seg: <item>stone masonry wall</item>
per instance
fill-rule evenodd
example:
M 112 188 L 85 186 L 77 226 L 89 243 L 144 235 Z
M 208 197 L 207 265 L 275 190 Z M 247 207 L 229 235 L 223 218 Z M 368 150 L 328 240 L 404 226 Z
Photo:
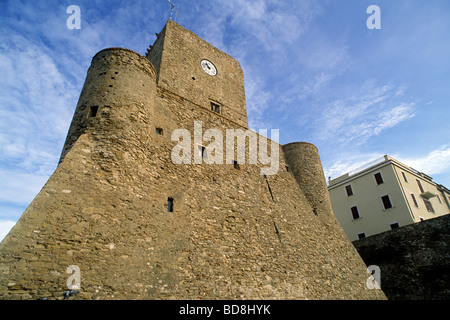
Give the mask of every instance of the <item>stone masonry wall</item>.
M 368 265 L 378 265 L 380 269 L 381 288 L 389 299 L 396 300 L 448 300 L 450 296 L 450 255 L 449 251 L 450 239 L 450 214 L 423 221 L 359 240 L 354 242 L 354 244 L 361 256 Z
M 88 117 L 85 129 L 68 134 L 69 144 L 62 162 L 12 230 L 0 245 L 0 299 L 35 299 L 43 297 L 60 300 L 67 289 L 67 266 L 76 265 L 81 269 L 81 285 L 79 299 L 385 299 L 383 292 L 366 288 L 367 268 L 330 212 L 315 211 L 291 172 L 287 170 L 282 147 L 278 145 L 280 156 L 279 173 L 265 177 L 260 172 L 262 165 L 241 164 L 237 170 L 230 164 L 173 164 L 170 154 L 176 144 L 170 137 L 174 129 L 185 128 L 193 135 L 194 120 L 202 121 L 204 130 L 217 127 L 225 136 L 227 128 L 245 128 L 199 105 L 163 88 L 155 90 L 151 68 L 142 71 L 143 63 L 135 53 L 120 49 L 110 49 L 94 58 L 74 118 L 76 122 Z M 100 105 L 98 115 L 89 119 L 89 110 L 81 107 L 92 103 Z M 173 212 L 167 212 L 168 198 L 173 199 Z M 162 135 L 156 133 L 155 127 L 163 128 Z M 116 90 L 108 89 L 110 80 Z M 104 73 L 108 78 L 106 82 L 99 73 Z M 98 92 L 87 99 L 90 92 Z M 111 79 L 117 70 L 117 79 Z

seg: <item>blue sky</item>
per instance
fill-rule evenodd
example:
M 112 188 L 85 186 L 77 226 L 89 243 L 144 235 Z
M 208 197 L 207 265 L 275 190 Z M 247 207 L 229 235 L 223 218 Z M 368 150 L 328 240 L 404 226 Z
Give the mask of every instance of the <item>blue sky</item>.
M 450 187 L 450 0 L 400 0 L 392 1 L 370 0 L 305 0 L 291 1 L 269 0 L 213 0 L 203 1 L 172 0 L 179 8 L 175 20 L 239 61 L 244 71 L 247 105 L 250 127 L 254 129 L 280 129 L 280 143 L 307 141 L 318 147 L 326 177 L 334 178 L 385 154 L 433 177 L 436 182 Z M 42 1 L 0 0 L 0 165 L 0 239 L 18 219 L 55 169 L 91 59 L 98 51 L 108 47 L 125 47 L 144 54 L 170 16 L 170 5 L 167 0 L 127 1 L 100 0 L 78 1 Z M 78 5 L 81 11 L 81 29 L 67 29 L 66 22 L 70 15 L 65 11 L 69 5 Z M 381 29 L 368 29 L 366 23 L 370 15 L 365 10 L 371 5 L 380 6 Z

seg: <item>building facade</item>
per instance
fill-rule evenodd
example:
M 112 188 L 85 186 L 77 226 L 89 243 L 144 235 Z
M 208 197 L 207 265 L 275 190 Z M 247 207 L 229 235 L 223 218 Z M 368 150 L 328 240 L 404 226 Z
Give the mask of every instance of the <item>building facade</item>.
M 450 191 L 445 187 L 434 182 L 431 177 L 408 166 L 396 160 L 389 156 L 385 156 L 368 164 L 360 169 L 329 181 L 328 188 L 334 213 L 350 240 L 353 241 L 400 227 L 450 213 Z

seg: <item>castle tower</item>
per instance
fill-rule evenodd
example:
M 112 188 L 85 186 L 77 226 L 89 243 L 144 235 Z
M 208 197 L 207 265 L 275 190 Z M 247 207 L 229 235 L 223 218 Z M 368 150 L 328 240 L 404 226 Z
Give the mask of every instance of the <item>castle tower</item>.
M 213 128 L 225 136 L 230 129 L 247 131 L 243 74 L 238 62 L 172 21 L 168 21 L 146 58 L 128 49 L 113 48 L 100 51 L 92 60 L 62 152 L 60 164 L 0 246 L 0 299 L 60 299 L 71 286 L 75 269 L 79 282 L 77 299 L 361 299 L 385 298 L 381 290 L 368 290 L 366 267 L 332 214 L 328 198 L 322 191 L 323 174 L 316 147 L 300 143 L 282 146 L 270 140 L 271 152 L 279 151 L 278 171 L 271 175 L 261 175 L 263 164 L 195 163 L 173 163 L 173 149 L 182 142 L 172 134 L 178 130 L 195 139 L 186 140 L 193 158 L 200 144 L 208 144 L 208 139 L 195 142 L 196 124 L 201 123 L 201 133 Z M 248 160 L 252 150 L 246 145 L 245 154 Z
M 314 213 L 321 216 L 326 215 L 330 215 L 334 218 L 332 210 L 327 187 L 324 176 L 320 158 L 317 147 L 309 143 L 303 142 L 296 142 L 283 145 L 284 154 L 292 172 L 297 182 L 301 188 L 313 209 Z
M 158 75 L 157 83 L 159 87 L 176 94 L 198 105 L 208 109 L 217 108 L 221 115 L 244 127 L 248 126 L 245 98 L 244 81 L 243 72 L 238 61 L 213 46 L 197 36 L 192 32 L 169 20 L 164 29 L 159 33 L 156 41 L 147 54 L 147 57 L 155 67 Z
M 151 131 L 154 115 L 154 107 L 156 92 L 156 73 L 152 64 L 145 58 L 133 51 L 121 48 L 110 48 L 98 52 L 94 57 L 81 92 L 61 155 L 60 162 L 62 162 L 67 153 L 82 134 L 89 134 L 94 135 L 99 143 L 104 143 L 115 137 L 115 133 L 120 133 L 121 138 L 127 140 L 131 134 L 141 134 L 142 143 L 151 144 Z M 134 130 L 124 130 L 126 128 Z

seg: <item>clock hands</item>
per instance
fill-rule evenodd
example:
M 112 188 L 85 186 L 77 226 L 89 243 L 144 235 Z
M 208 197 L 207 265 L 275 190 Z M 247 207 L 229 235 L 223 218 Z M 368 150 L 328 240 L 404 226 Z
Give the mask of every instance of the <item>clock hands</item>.
M 211 69 L 211 67 L 210 67 L 208 62 L 207 61 L 203 61 L 203 65 L 205 65 L 210 71 Z
M 216 68 L 213 63 L 212 63 L 206 59 L 201 61 L 201 65 L 204 71 L 208 74 L 212 76 L 216 75 Z

